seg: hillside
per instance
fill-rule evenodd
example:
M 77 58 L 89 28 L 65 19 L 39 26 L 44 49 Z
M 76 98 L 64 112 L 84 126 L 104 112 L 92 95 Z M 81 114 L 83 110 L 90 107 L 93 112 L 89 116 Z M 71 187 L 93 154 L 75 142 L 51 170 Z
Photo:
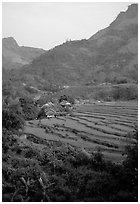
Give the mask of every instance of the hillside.
M 101 63 L 105 68 L 108 67 L 108 78 L 112 79 L 112 81 L 115 77 L 122 76 L 123 76 L 133 81 L 137 81 L 137 77 L 138 69 L 137 71 L 138 57 L 138 6 L 135 4 L 131 4 L 133 5 L 129 6 L 127 11 L 125 12 L 121 12 L 118 16 L 115 21 L 110 24 L 110 26 L 98 32 L 88 40 L 92 43 L 90 44 L 96 44 L 96 48 L 102 56 L 100 61 L 104 60 Z
M 32 80 L 34 85 L 37 80 L 35 79 L 39 77 L 42 81 L 46 81 L 55 84 L 66 85 L 73 85 L 82 84 L 89 83 L 87 84 L 101 83 L 106 81 L 108 82 L 115 83 L 137 82 L 137 75 L 138 71 L 137 69 L 138 37 L 138 8 L 137 4 L 131 4 L 126 12 L 121 12 L 116 19 L 106 28 L 98 32 L 87 40 L 69 41 L 59 46 L 56 46 L 55 48 L 44 53 L 40 56 L 32 61 L 30 65 L 24 66 L 17 74 L 16 72 L 17 78 L 22 75 L 21 81 L 25 75 Z
M 3 67 L 4 69 L 8 69 L 19 68 L 26 64 L 28 64 L 34 59 L 39 56 L 46 51 L 42 50 L 44 49 L 33 48 L 31 47 L 19 46 L 16 41 L 13 37 L 9 37 L 7 38 L 3 38 L 2 41 L 2 53 Z
M 5 202 L 138 202 L 138 78 L 138 9 L 138 5 L 132 4 L 126 12 L 121 12 L 116 19 L 106 28 L 98 32 L 88 39 L 73 41 L 68 41 L 48 51 L 34 48 L 19 46 L 14 38 L 3 39 L 2 86 L 2 201 Z M 29 10 L 29 15 L 33 10 L 33 18 L 37 15 L 37 21 L 41 10 L 46 23 L 44 12 L 44 5 L 42 11 L 39 2 L 35 8 L 31 2 L 30 6 L 21 6 L 25 11 Z M 58 15 L 57 10 L 55 10 L 56 4 L 49 6 L 49 13 Z M 21 11 L 17 6 L 13 6 L 15 10 Z M 31 21 L 26 14 L 26 19 Z M 46 35 L 43 32 L 41 37 Z
M 77 87 L 77 85 L 81 87 L 81 91 L 79 93 L 83 94 L 82 87 L 86 86 L 103 85 L 104 82 L 111 84 L 120 84 L 129 83 L 127 84 L 137 83 L 138 69 L 138 8 L 137 4 L 131 4 L 126 12 L 121 12 L 116 19 L 106 28 L 98 32 L 87 40 L 86 39 L 74 41 L 68 41 L 50 50 L 45 52 L 28 64 L 24 62 L 26 64 L 19 69 L 15 69 L 8 71 L 3 71 L 3 83 L 9 79 L 12 84 L 16 90 L 18 86 L 18 91 L 24 90 L 26 87 L 22 84 L 26 84 L 28 86 L 32 86 L 41 90 L 49 91 L 53 90 L 57 91 L 64 86 Z M 91 90 L 91 95 L 89 92 L 87 96 L 92 95 L 92 88 L 87 90 Z M 17 42 L 13 42 L 13 47 L 17 47 L 19 46 L 14 44 Z M 29 56 L 31 58 L 31 51 Z M 3 65 L 4 67 L 4 60 Z

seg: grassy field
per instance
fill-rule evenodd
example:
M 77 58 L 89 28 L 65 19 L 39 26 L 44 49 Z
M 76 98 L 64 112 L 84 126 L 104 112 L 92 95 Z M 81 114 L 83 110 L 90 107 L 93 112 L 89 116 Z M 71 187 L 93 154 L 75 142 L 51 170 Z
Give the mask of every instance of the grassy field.
M 127 134 L 134 130 L 138 120 L 138 105 L 136 101 L 131 102 L 108 102 L 92 104 L 85 104 L 77 106 L 75 110 L 72 115 L 68 115 L 64 117 L 53 118 L 49 119 L 42 119 L 41 123 L 42 123 L 41 127 L 38 126 L 38 120 L 26 122 L 24 133 L 27 134 L 27 139 L 30 139 L 30 137 L 37 137 L 53 141 L 61 141 L 75 147 L 83 149 L 83 151 L 87 152 L 91 154 L 96 151 L 100 149 L 106 159 L 111 160 L 115 162 L 121 162 L 124 158 L 123 153 L 127 144 L 132 144 L 136 141 Z

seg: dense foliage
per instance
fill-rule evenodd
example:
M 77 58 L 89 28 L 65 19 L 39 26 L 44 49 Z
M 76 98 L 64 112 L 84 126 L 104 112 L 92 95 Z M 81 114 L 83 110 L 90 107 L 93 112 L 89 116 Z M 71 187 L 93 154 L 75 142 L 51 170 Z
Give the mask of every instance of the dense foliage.
M 62 95 L 61 97 L 60 95 L 59 102 L 60 104 L 62 101 L 66 101 L 72 104 L 74 104 L 75 103 L 74 98 L 71 97 L 66 95 Z
M 81 201 L 102 202 L 138 202 L 138 133 L 136 130 L 132 136 L 136 141 L 135 145 L 127 146 L 126 151 L 126 158 L 122 163 L 118 164 L 108 161 L 106 161 L 102 153 L 98 151 L 89 156 L 81 150 L 71 145 L 60 142 L 48 141 L 30 134 L 24 134 L 23 131 L 25 120 L 32 120 L 36 118 L 39 112 L 37 105 L 42 106 L 44 103 L 56 101 L 60 103 L 64 100 L 74 104 L 74 98 L 85 99 L 89 98 L 107 100 L 132 100 L 138 98 L 137 87 L 138 78 L 137 55 L 137 20 L 137 4 L 128 7 L 130 8 L 118 16 L 116 20 L 106 29 L 99 32 L 88 40 L 69 41 L 49 51 L 37 58 L 28 65 L 16 70 L 7 71 L 5 62 L 3 65 L 3 83 L 2 92 L 3 96 L 2 123 L 2 162 L 2 188 L 3 202 L 69 202 Z M 40 96 L 39 102 L 35 104 L 33 98 Z M 65 85 L 71 85 L 68 89 L 61 89 Z
M 23 97 L 25 98 L 21 98 L 19 99 L 20 105 L 22 109 L 22 113 L 25 120 L 31 120 L 36 118 L 38 114 L 39 111 L 34 102 L 30 97 Z
M 60 142 L 50 142 L 44 139 L 39 139 L 32 135 L 27 135 L 27 139 L 21 139 L 18 131 L 16 134 L 3 129 L 3 201 L 12 202 L 31 202 L 50 201 L 54 202 L 81 201 L 104 202 L 125 201 L 125 202 L 138 200 L 137 184 L 138 180 L 138 154 L 137 143 L 135 146 L 126 148 L 126 160 L 121 164 L 116 164 L 105 161 L 103 156 L 100 152 L 94 153 L 91 157 L 87 157 L 83 152 L 69 145 L 64 144 Z
M 132 86 L 117 86 L 112 89 L 112 96 L 114 99 L 115 100 L 133 100 L 138 98 L 138 90 L 136 86 L 130 85 Z
M 24 120 L 21 108 L 18 103 L 13 103 L 9 105 L 8 103 L 8 105 L 4 102 L 3 101 L 2 117 L 2 127 L 7 129 L 8 130 L 18 130 L 23 128 L 24 124 Z
M 138 98 L 138 88 L 136 84 L 126 84 L 124 85 L 120 84 L 122 85 L 117 85 L 110 87 L 108 87 L 108 89 L 103 88 L 96 92 L 95 93 L 95 98 L 97 99 L 101 99 L 106 101 L 110 100 L 111 101 L 117 101 L 121 100 L 121 101 L 125 100 L 123 101 L 132 100 L 137 100 Z

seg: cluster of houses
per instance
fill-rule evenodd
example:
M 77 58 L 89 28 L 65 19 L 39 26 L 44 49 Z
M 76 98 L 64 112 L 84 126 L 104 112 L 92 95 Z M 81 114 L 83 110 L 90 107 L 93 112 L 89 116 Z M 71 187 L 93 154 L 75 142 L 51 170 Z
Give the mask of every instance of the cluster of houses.
M 45 104 L 40 108 L 40 113 L 39 111 L 38 118 L 36 119 L 43 118 L 49 118 L 47 119 L 59 116 L 63 116 L 69 114 L 74 109 L 74 105 L 70 102 L 65 99 L 59 102 L 60 103 L 55 103 L 49 102 Z M 103 103 L 103 101 L 101 100 L 96 101 L 94 100 L 89 100 L 75 99 L 75 103 L 74 101 L 75 106 L 81 105 L 84 104 L 92 104 Z
M 53 104 L 55 103 L 49 102 L 47 103 L 42 106 L 40 112 L 38 116 L 38 118 L 42 117 L 51 118 L 62 115 L 68 113 L 73 109 L 73 105 L 69 102 L 65 100 L 62 101 L 58 104 Z

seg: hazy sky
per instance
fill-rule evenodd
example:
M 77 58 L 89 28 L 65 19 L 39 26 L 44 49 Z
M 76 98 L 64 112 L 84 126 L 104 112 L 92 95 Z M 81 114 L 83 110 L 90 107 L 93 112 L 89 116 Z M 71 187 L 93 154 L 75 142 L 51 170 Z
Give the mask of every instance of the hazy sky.
M 93 2 L 86 3 L 66 2 L 58 3 L 52 2 L 53 3 L 45 2 L 40 3 L 18 2 L 4 2 L 2 5 L 2 37 L 7 37 L 11 36 L 15 38 L 18 44 L 27 46 L 38 47 L 46 49 L 49 49 L 55 46 L 64 42 L 68 39 L 74 40 L 87 39 L 97 32 L 97 31 L 106 27 L 116 18 L 120 11 L 125 11 L 131 3 L 129 2 L 108 2 L 110 3 L 100 2 L 97 3 Z

